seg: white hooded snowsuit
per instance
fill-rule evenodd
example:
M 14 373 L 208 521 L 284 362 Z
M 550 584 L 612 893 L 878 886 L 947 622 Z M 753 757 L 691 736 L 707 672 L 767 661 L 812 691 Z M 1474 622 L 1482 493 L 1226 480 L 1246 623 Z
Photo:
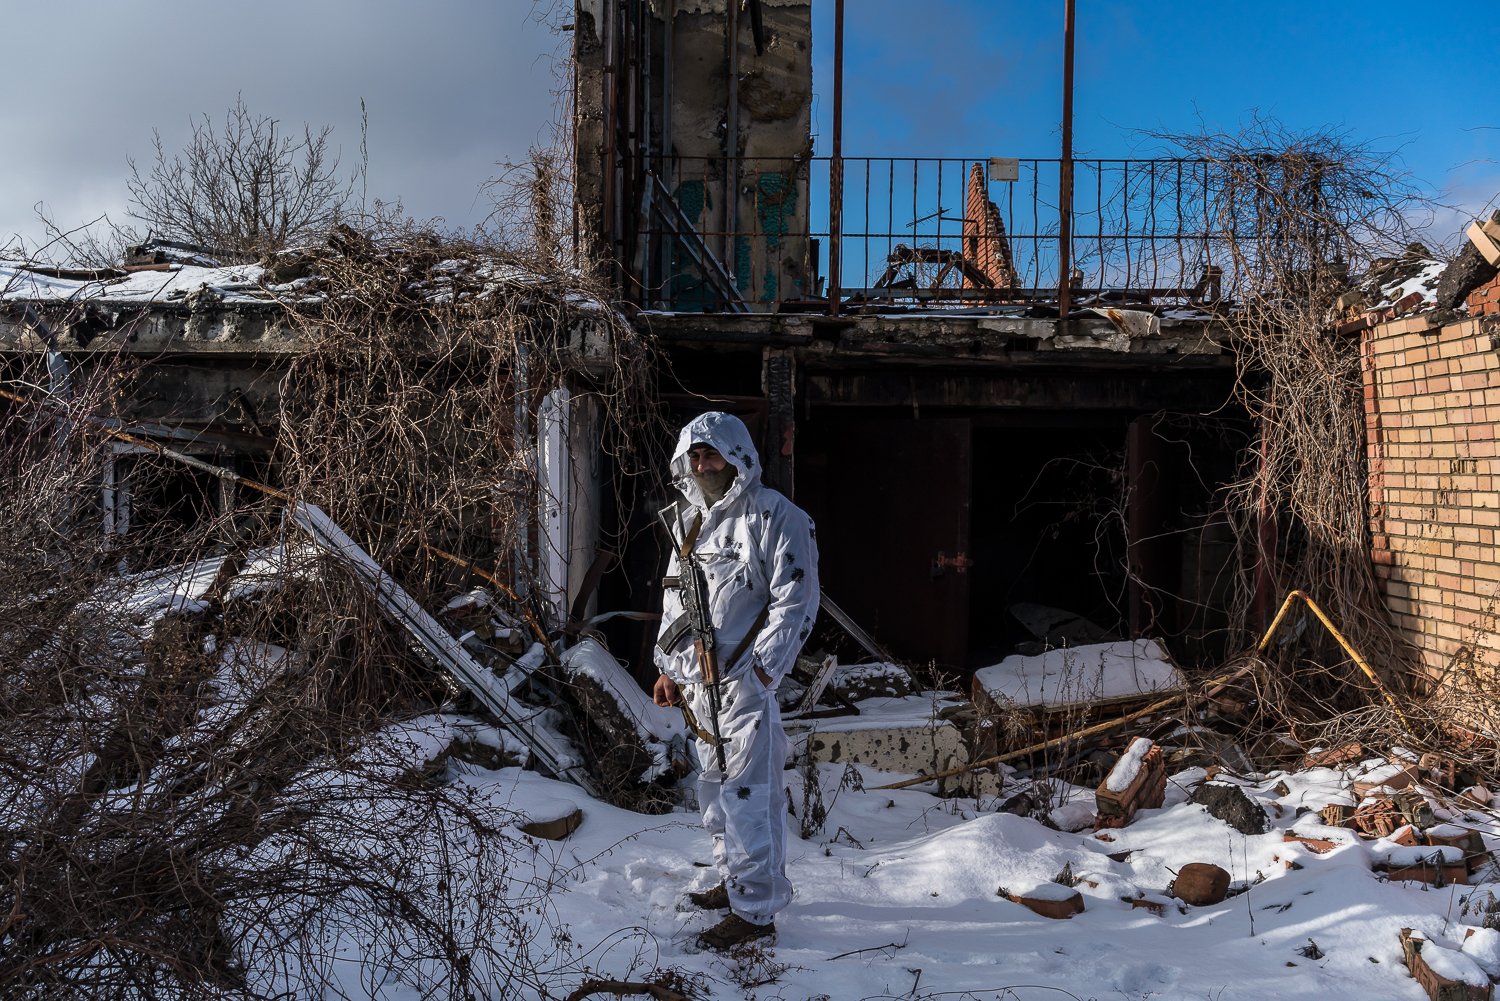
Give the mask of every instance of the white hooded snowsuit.
M 704 824 L 713 839 L 715 858 L 728 887 L 732 912 L 758 925 L 770 922 L 789 902 L 793 890 L 785 872 L 787 808 L 780 778 L 790 750 L 774 693 L 811 631 L 819 600 L 815 532 L 810 518 L 783 495 L 761 483 L 759 458 L 743 422 L 724 413 L 706 413 L 694 419 L 681 433 L 670 465 L 674 484 L 688 502 L 677 506 L 675 544 L 680 546 L 699 516 L 703 519 L 693 548 L 704 568 L 720 663 L 722 705 L 719 717 L 728 774 L 720 775 L 715 748 L 700 739 L 697 748 L 701 769 L 698 785 Z M 708 693 L 690 632 L 672 637 L 683 610 L 679 591 L 665 591 L 662 625 L 654 658 L 659 670 L 681 686 L 689 707 L 705 729 L 710 727 Z M 710 507 L 691 471 L 688 452 L 695 443 L 712 445 L 738 472 L 724 497 Z M 765 612 L 764 622 L 745 652 L 733 663 L 729 659 Z M 768 687 L 754 674 L 756 666 L 771 680 Z

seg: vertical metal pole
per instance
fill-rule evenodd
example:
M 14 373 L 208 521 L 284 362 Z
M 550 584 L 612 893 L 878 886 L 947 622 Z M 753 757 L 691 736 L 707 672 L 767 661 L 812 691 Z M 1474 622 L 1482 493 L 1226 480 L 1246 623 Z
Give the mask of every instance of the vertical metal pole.
M 1070 251 L 1073 191 L 1072 133 L 1073 113 L 1074 41 L 1075 7 L 1074 0 L 1065 0 L 1065 37 L 1062 124 L 1062 157 L 1060 165 L 1059 238 L 1059 317 L 1065 319 L 1069 316 L 1071 292 L 1070 274 L 1072 269 Z
M 723 265 L 738 284 L 739 278 L 736 266 L 735 241 L 738 218 L 739 178 L 738 144 L 739 136 L 739 96 L 738 87 L 739 65 L 739 0 L 729 0 L 727 7 L 727 59 L 728 67 L 726 125 L 726 165 L 724 182 L 723 227 Z
M 617 50 L 615 35 L 616 4 L 612 0 L 603 5 L 602 13 L 603 73 L 603 127 L 600 154 L 600 165 L 602 186 L 601 227 L 603 231 L 600 235 L 601 249 L 607 256 L 604 266 L 609 269 L 610 280 L 617 290 L 624 290 L 623 276 L 617 263 L 619 256 L 616 243 L 619 234 L 615 221 L 617 138 L 617 85 L 618 81 Z
M 834 38 L 835 43 L 834 66 L 833 115 L 829 205 L 830 217 L 828 295 L 830 316 L 838 316 L 841 293 L 840 259 L 842 231 L 843 172 L 842 151 L 842 111 L 844 0 L 836 0 Z

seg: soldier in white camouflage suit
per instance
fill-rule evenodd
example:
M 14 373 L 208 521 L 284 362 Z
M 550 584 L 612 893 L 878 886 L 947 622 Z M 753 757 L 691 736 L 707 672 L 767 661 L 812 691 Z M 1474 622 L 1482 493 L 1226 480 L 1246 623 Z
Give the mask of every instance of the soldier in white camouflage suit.
M 678 590 L 667 589 L 655 661 L 661 673 L 652 693 L 657 705 L 669 706 L 684 698 L 699 723 L 699 801 L 723 880 L 717 887 L 688 895 L 692 904 L 707 909 L 729 908 L 730 914 L 699 937 L 704 946 L 720 949 L 774 933 L 774 918 L 789 902 L 793 891 L 785 870 L 787 809 L 780 778 L 790 752 L 774 693 L 811 631 L 819 600 L 815 532 L 810 518 L 782 494 L 762 484 L 759 459 L 744 423 L 727 413 L 706 413 L 694 419 L 682 432 L 670 466 L 674 483 L 685 499 L 675 511 L 677 546 L 687 540 L 703 567 L 720 660 L 720 727 L 727 768 L 720 774 L 717 751 L 700 730 L 709 726 L 709 695 Z

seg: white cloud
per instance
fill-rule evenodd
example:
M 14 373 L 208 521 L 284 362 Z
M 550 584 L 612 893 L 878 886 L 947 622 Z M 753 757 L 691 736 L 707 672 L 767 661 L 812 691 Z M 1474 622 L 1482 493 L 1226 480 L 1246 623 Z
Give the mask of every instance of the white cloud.
M 0 167 L 0 242 L 15 232 L 34 242 L 42 233 L 32 206 L 44 201 L 60 224 L 76 224 L 103 213 L 123 214 L 128 157 L 149 161 L 152 129 L 158 128 L 169 150 L 186 138 L 192 118 L 207 112 L 217 121 L 240 94 L 253 113 L 275 117 L 287 127 L 330 124 L 346 169 L 359 161 L 361 97 L 368 107 L 369 195 L 398 200 L 417 218 L 440 217 L 457 227 L 479 222 L 489 211 L 479 186 L 496 173 L 495 162 L 523 158 L 530 146 L 550 141 L 557 83 L 553 55 L 566 53 L 569 38 L 542 25 L 540 15 L 563 5 L 525 0 L 434 0 L 420 5 L 394 0 L 262 0 L 255 4 L 204 3 L 156 6 L 87 0 L 61 5 L 8 3 L 0 8 L 0 30 L 7 38 L 7 84 L 0 99 L 0 130 L 7 152 Z

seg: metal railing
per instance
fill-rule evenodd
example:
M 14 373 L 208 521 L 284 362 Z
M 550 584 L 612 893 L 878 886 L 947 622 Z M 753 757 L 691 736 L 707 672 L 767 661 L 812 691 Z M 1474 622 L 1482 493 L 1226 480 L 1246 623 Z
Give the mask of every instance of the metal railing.
M 675 206 L 643 204 L 630 271 L 638 282 L 641 305 L 687 311 L 808 306 L 833 293 L 849 304 L 917 302 L 948 307 L 1055 301 L 1061 284 L 1058 198 L 1060 159 L 1036 159 L 843 157 L 841 189 L 833 191 L 831 158 L 677 158 L 664 167 L 648 189 Z M 1080 305 L 1097 298 L 1157 302 L 1213 302 L 1230 283 L 1234 262 L 1228 246 L 1241 221 L 1218 218 L 1229 180 L 1208 161 L 1184 159 L 1074 159 L 1070 259 L 1072 299 Z M 978 168 L 977 188 L 993 206 L 1004 231 L 1005 267 L 978 268 L 983 258 L 994 264 L 999 244 L 976 220 L 970 192 Z M 828 288 L 828 250 L 838 240 L 841 287 Z M 828 223 L 833 200 L 841 200 L 842 233 L 832 234 Z M 705 248 L 721 267 L 706 269 L 696 262 Z

